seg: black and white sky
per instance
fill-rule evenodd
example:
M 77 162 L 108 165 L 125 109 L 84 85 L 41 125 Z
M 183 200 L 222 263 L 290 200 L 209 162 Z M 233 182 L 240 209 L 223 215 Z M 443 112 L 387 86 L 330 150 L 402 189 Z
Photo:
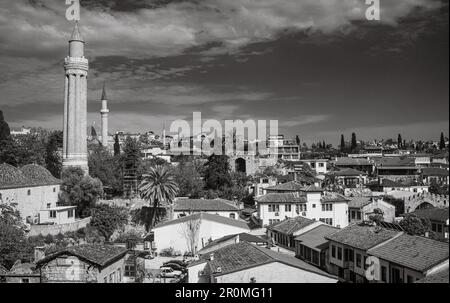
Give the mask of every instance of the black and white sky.
M 86 41 L 86 55 L 90 61 L 90 71 L 88 99 L 89 123 L 98 125 L 102 82 L 107 81 L 110 112 L 110 131 L 159 131 L 176 119 L 192 120 L 192 111 L 201 111 L 204 119 L 279 119 L 280 132 L 290 136 L 298 134 L 306 142 L 324 140 L 336 145 L 342 132 L 348 137 L 354 130 L 360 139 L 395 138 L 399 132 L 406 139 L 438 139 L 441 131 L 448 135 L 449 121 L 449 68 L 448 53 L 449 9 L 447 1 L 429 0 L 381 0 L 381 21 L 366 21 L 365 16 L 366 0 L 81 0 L 81 29 Z M 54 129 L 62 129 L 64 77 L 63 64 L 73 24 L 65 19 L 65 0 L 1 0 L 0 6 L 0 108 L 11 126 L 38 126 Z

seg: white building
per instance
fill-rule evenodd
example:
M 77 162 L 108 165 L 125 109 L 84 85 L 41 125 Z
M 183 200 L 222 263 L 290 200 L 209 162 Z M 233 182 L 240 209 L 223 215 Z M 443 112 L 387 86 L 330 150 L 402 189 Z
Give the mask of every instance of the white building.
M 188 267 L 188 277 L 189 283 L 335 283 L 338 281 L 337 277 L 331 275 L 321 270 L 316 267 L 296 258 L 245 242 L 241 242 L 236 244 L 226 246 L 215 251 L 209 255 L 202 256 L 200 260 L 193 263 Z M 230 262 L 230 260 L 239 260 L 239 262 Z
M 153 229 L 154 235 L 154 246 L 157 252 L 161 252 L 162 250 L 171 248 L 175 251 L 183 253 L 188 252 L 197 251 L 206 246 L 209 242 L 227 235 L 237 234 L 250 231 L 250 229 L 245 221 L 220 216 L 207 213 L 195 213 L 195 214 L 183 217 L 162 223 L 158 225 Z
M 60 192 L 61 181 L 53 177 L 50 172 L 43 167 L 36 165 L 27 165 L 19 169 L 7 164 L 0 164 L 0 203 L 16 203 L 22 217 L 27 223 L 32 224 L 55 222 L 56 218 L 50 218 L 50 212 L 47 216 L 45 213 L 50 209 L 57 210 L 58 197 Z M 64 209 L 58 208 L 57 212 L 61 218 L 66 215 L 66 220 L 61 220 L 65 223 L 72 220 L 69 216 L 70 209 Z M 66 214 L 61 214 L 61 212 L 66 212 Z M 73 216 L 73 221 L 75 221 L 75 216 Z
M 174 201 L 173 210 L 173 214 L 172 218 L 178 218 L 186 216 L 192 214 L 201 212 L 215 215 L 219 215 L 225 217 L 233 219 L 239 219 L 239 214 L 240 208 L 238 204 L 234 202 L 222 199 L 187 199 L 179 198 Z
M 258 214 L 263 226 L 271 225 L 284 220 L 287 218 L 292 218 L 300 216 L 324 222 L 330 225 L 342 228 L 348 225 L 348 199 L 338 193 L 325 192 L 321 189 L 314 186 L 301 186 L 298 182 L 293 181 L 267 188 L 267 194 L 256 199 Z
M 302 159 L 301 161 L 306 163 L 318 174 L 324 174 L 328 173 L 328 167 L 327 169 L 328 160 L 326 159 Z

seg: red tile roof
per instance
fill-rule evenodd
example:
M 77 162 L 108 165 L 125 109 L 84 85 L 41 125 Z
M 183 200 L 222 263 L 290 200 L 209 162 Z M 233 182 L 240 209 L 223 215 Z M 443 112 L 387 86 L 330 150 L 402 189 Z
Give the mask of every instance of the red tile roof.
M 449 246 L 447 242 L 443 242 L 423 237 L 404 234 L 384 244 L 369 250 L 368 253 L 379 258 L 392 262 L 417 271 L 424 272 L 443 262 L 449 258 Z
M 68 247 L 48 256 L 41 260 L 37 262 L 38 268 L 43 266 L 52 260 L 62 255 L 72 255 L 77 257 L 87 262 L 95 265 L 99 267 L 103 268 L 122 257 L 124 257 L 128 250 L 126 248 L 109 245 L 91 244 L 84 244 L 80 245 Z
M 343 229 L 331 235 L 324 237 L 329 240 L 363 250 L 367 250 L 392 238 L 401 234 L 400 232 L 375 226 L 370 226 L 363 223 L 359 223 L 350 225 Z
M 317 222 L 317 221 L 304 217 L 298 216 L 300 217 L 290 218 L 274 224 L 267 227 L 268 230 L 270 230 L 282 233 L 286 235 L 291 235 L 300 230 L 312 224 Z
M 256 246 L 246 242 L 241 242 L 236 244 L 227 246 L 219 249 L 214 252 L 214 259 L 208 263 L 214 276 L 219 276 L 264 265 L 275 262 L 277 262 L 309 272 L 324 276 L 330 278 L 337 278 L 301 260 L 291 256 L 273 251 L 269 249 Z M 209 258 L 208 254 L 205 258 Z
M 239 209 L 234 202 L 222 199 L 179 199 L 174 202 L 174 211 L 206 211 L 204 212 L 211 211 L 239 211 Z
M 269 193 L 265 195 L 257 198 L 255 199 L 260 203 L 306 203 L 307 201 L 306 197 L 297 193 Z
M 329 242 L 325 237 L 332 234 L 337 232 L 341 229 L 324 224 L 316 227 L 306 232 L 295 238 L 296 241 L 300 241 L 302 245 L 312 248 L 320 248 Z
M 250 230 L 247 222 L 218 215 L 215 215 L 203 212 L 199 212 L 191 215 L 172 220 L 161 223 L 155 226 L 154 229 L 156 229 L 167 226 L 184 223 L 193 220 L 205 220 L 212 221 L 217 223 L 239 227 L 245 229 Z

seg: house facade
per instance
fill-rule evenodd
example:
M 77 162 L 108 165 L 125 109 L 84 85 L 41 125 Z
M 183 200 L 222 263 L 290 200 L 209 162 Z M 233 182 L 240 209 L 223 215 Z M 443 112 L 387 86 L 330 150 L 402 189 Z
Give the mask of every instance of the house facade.
M 108 245 L 88 244 L 81 245 L 69 247 L 63 250 L 45 257 L 37 262 L 37 266 L 40 270 L 43 283 L 123 283 L 124 267 L 127 252 L 126 248 Z
M 181 253 L 196 251 L 197 252 L 204 247 L 211 241 L 229 235 L 249 232 L 250 229 L 245 221 L 243 221 L 213 214 L 205 213 L 196 213 L 191 215 L 172 220 L 159 224 L 153 229 L 154 235 L 154 242 L 153 248 L 159 253 L 163 250 L 168 249 L 172 249 Z

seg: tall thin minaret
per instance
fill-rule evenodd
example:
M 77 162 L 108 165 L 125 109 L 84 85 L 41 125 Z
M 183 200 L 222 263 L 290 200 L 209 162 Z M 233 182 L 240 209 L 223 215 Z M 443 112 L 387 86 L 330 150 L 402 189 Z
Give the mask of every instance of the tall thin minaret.
M 106 149 L 108 146 L 108 116 L 109 110 L 107 106 L 107 98 L 105 84 L 104 82 L 103 89 L 101 100 L 102 106 L 100 113 L 101 113 L 101 118 L 102 138 L 102 144 Z
M 65 90 L 64 113 L 64 120 L 63 167 L 81 167 L 87 175 L 88 172 L 87 149 L 87 78 L 89 66 L 88 61 L 84 56 L 84 49 L 85 43 L 82 37 L 78 25 L 76 21 L 74 30 L 69 42 L 69 56 L 65 58 L 64 68 L 65 70 Z

